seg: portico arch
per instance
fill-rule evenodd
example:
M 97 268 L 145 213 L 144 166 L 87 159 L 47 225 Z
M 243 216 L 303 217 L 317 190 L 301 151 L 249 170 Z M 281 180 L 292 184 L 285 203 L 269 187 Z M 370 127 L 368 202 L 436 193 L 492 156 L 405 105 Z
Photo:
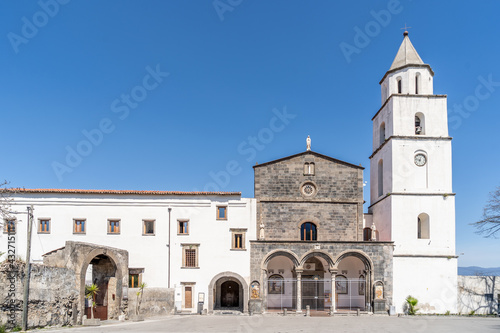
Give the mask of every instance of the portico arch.
M 303 255 L 300 260 L 300 267 L 303 267 L 304 263 L 309 259 L 313 257 L 320 257 L 324 259 L 328 264 L 329 265 L 329 269 L 333 268 L 335 266 L 334 261 L 334 260 L 331 255 L 327 252 L 323 250 L 310 250 Z
M 267 266 L 270 260 L 278 256 L 283 256 L 289 258 L 292 262 L 295 267 L 299 267 L 299 260 L 297 255 L 293 252 L 289 250 L 285 249 L 277 249 L 279 250 L 274 250 L 268 253 L 266 257 L 262 260 L 261 267 L 261 269 L 266 270 L 267 270 Z

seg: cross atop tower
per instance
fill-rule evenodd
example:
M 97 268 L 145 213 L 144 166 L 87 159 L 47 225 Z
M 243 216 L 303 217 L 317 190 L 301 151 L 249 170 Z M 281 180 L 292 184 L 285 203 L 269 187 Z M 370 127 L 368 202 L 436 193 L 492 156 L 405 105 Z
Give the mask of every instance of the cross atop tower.
M 403 29 L 405 30 L 403 34 L 405 36 L 409 35 L 408 34 L 408 29 L 412 28 L 413 27 L 408 27 L 405 22 L 405 27 L 403 28 L 401 28 L 401 30 Z

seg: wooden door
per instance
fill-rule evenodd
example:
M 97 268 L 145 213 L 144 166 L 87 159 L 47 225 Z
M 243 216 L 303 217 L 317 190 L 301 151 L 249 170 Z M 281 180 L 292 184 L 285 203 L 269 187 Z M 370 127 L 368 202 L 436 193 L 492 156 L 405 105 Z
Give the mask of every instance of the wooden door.
M 185 289 L 185 308 L 192 308 L 192 287 L 190 287 L 186 286 Z

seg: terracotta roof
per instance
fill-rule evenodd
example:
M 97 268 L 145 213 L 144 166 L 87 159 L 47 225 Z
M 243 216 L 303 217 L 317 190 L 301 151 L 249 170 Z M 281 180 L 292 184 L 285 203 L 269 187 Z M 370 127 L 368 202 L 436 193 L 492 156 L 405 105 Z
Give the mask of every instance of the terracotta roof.
M 212 192 L 194 191 L 190 192 L 178 191 L 150 191 L 128 190 L 110 190 L 76 189 L 36 189 L 14 188 L 10 189 L 10 191 L 20 193 L 63 193 L 86 194 L 121 194 L 128 195 L 126 194 L 141 195 L 183 195 L 187 196 L 200 195 L 209 195 L 228 196 L 241 195 L 241 192 Z

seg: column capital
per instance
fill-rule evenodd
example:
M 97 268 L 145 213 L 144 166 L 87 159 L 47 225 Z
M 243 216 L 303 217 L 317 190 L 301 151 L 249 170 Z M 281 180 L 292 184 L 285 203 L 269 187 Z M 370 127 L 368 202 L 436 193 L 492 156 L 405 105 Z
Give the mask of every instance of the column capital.
M 303 273 L 304 270 L 301 268 L 296 268 L 295 271 L 298 275 L 299 274 Z

